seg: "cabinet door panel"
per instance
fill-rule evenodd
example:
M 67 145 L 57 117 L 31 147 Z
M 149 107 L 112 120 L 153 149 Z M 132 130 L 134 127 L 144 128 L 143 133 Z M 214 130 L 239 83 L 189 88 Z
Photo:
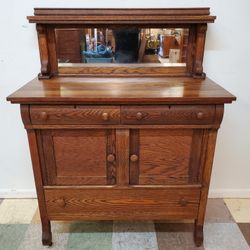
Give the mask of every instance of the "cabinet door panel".
M 102 129 L 98 130 L 51 130 L 43 131 L 42 134 L 43 147 L 46 152 L 44 152 L 45 164 L 45 168 L 47 173 L 48 179 L 47 181 L 49 185 L 82 185 L 89 184 L 96 185 L 115 184 L 115 134 L 113 130 L 105 130 Z M 108 155 L 112 155 L 114 159 L 107 161 Z
M 130 143 L 130 184 L 139 185 L 157 184 L 161 185 L 168 184 L 184 184 L 197 183 L 199 176 L 199 169 L 201 157 L 201 150 L 203 134 L 203 130 L 184 129 L 186 130 L 174 130 L 160 129 L 156 130 L 144 129 L 132 130 L 130 134 L 131 138 Z M 138 156 L 137 158 L 132 156 L 134 155 Z

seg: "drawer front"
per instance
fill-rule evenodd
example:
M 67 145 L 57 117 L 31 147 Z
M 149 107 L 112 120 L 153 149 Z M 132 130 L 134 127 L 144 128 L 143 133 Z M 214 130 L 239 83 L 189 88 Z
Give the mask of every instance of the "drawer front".
M 153 105 L 151 106 L 122 106 L 121 111 L 121 120 L 122 124 L 170 124 L 177 125 L 182 124 L 186 125 L 191 124 L 209 124 L 213 123 L 215 114 L 215 105 Z
M 49 106 L 39 105 L 31 105 L 30 110 L 30 115 L 32 124 L 120 124 L 120 106 L 91 106 L 79 105 L 75 106 L 73 105 L 69 105 L 65 106 L 61 105 L 54 106 L 54 105 Z
M 78 189 L 71 189 L 67 188 L 63 189 L 58 188 L 45 190 L 45 197 L 49 219 L 62 220 L 86 219 L 97 220 L 111 220 L 144 219 L 148 220 L 161 219 L 193 219 L 197 217 L 200 194 L 200 188 L 186 188 L 177 188 L 161 189 L 153 188 L 147 189 L 143 188 L 123 189 L 106 188 Z

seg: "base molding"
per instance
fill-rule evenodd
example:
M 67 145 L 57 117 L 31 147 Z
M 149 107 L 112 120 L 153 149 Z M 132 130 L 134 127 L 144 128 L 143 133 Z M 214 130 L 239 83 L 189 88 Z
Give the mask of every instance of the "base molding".
M 0 198 L 32 198 L 37 198 L 36 190 L 34 189 L 0 189 Z
M 250 198 L 250 189 L 210 189 L 209 194 L 209 198 Z M 34 189 L 0 189 L 0 198 L 37 198 L 36 190 Z
M 210 189 L 208 198 L 250 198 L 250 189 Z

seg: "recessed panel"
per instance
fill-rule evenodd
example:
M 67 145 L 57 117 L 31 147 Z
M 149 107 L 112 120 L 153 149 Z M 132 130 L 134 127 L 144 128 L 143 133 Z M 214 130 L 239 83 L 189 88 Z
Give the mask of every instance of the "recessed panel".
M 42 138 L 43 144 L 45 165 L 47 178 L 44 181 L 49 185 L 99 185 L 116 184 L 116 172 L 115 159 L 112 163 L 107 161 L 107 155 L 115 155 L 115 141 L 114 130 L 92 129 L 67 130 L 62 129 L 60 130 L 44 130 L 42 133 Z
M 192 150 L 193 132 L 192 130 L 139 130 L 139 184 L 171 184 L 188 183 L 189 178 L 190 166 L 190 159 Z
M 106 139 L 105 135 L 92 137 L 88 136 L 78 136 L 80 137 L 76 136 L 72 137 L 68 136 L 57 136 L 53 138 L 54 143 L 55 157 L 55 161 L 57 173 L 58 176 L 106 176 L 106 158 L 105 154 L 106 150 Z

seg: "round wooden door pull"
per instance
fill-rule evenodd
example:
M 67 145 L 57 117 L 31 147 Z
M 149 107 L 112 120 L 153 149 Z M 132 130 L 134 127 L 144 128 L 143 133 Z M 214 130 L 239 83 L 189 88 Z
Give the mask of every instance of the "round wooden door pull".
M 110 162 L 114 162 L 115 160 L 115 155 L 111 154 L 110 153 L 107 157 L 107 161 Z
M 103 112 L 105 113 L 102 113 L 102 119 L 105 121 L 109 120 L 109 114 L 107 112 Z
M 202 113 L 204 112 L 198 112 L 197 115 L 198 120 L 199 119 L 203 119 L 204 114 Z
M 45 111 L 41 112 L 40 115 L 41 119 L 45 121 L 46 119 L 47 121 L 48 115 Z
M 136 117 L 137 120 L 141 120 L 143 118 L 143 114 L 141 112 L 137 112 Z
M 138 161 L 138 156 L 134 154 L 130 156 L 130 159 L 133 163 L 134 162 Z

